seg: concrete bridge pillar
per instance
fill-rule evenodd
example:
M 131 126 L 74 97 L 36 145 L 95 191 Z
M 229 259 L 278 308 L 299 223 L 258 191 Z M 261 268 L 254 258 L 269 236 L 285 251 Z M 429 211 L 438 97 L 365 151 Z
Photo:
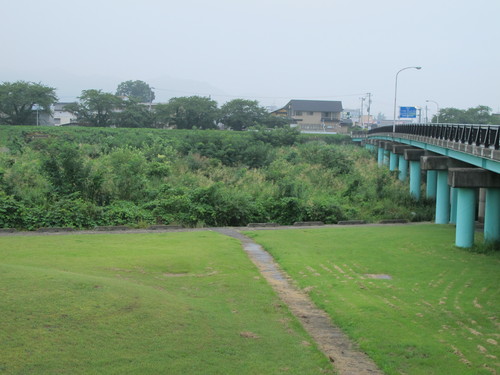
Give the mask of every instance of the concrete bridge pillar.
M 368 139 L 362 141 L 362 145 L 368 150 L 371 152 L 372 152 L 376 150 L 376 146 L 372 143 L 371 144 L 372 140 Z
M 436 201 L 435 222 L 437 224 L 448 224 L 450 220 L 450 188 L 448 184 L 448 170 L 438 170 L 437 173 Z
M 399 173 L 398 177 L 400 181 L 404 181 L 407 179 L 408 175 L 408 161 L 406 161 L 402 155 L 399 155 L 399 160 L 398 167 Z
M 385 153 L 384 142 L 380 142 L 378 143 L 377 152 L 377 159 L 378 165 L 379 167 L 383 166 L 384 162 L 384 155 Z
M 475 217 L 475 189 L 471 188 L 457 188 L 457 209 L 456 232 L 456 236 L 455 245 L 459 247 L 470 248 L 474 243 Z
M 425 150 L 409 149 L 405 149 L 404 152 L 404 158 L 408 161 L 410 165 L 410 194 L 417 200 L 419 200 L 421 195 L 421 174 L 420 157 L 425 154 Z
M 421 173 L 420 162 L 411 160 L 409 163 L 410 163 L 410 193 L 415 199 L 416 200 L 420 200 L 421 192 Z
M 455 244 L 459 247 L 471 247 L 474 243 L 474 236 L 476 205 L 477 196 L 476 189 L 483 188 L 487 188 L 486 206 L 487 214 L 485 211 L 485 240 L 492 241 L 500 237 L 499 225 L 500 225 L 498 212 L 500 201 L 500 175 L 488 171 L 480 168 L 454 168 L 449 170 L 449 174 L 448 183 L 457 190 L 457 207 L 456 230 L 456 239 Z
M 388 162 L 389 170 L 393 171 L 397 169 L 397 164 L 398 158 L 397 160 L 397 155 L 393 152 L 394 142 L 386 142 L 385 145 L 386 157 L 388 158 Z
M 384 149 L 384 156 L 383 165 L 387 166 L 388 167 L 389 167 L 390 161 L 390 151 L 386 149 Z
M 406 145 L 393 145 L 393 153 L 397 155 L 398 157 L 398 164 L 397 169 L 399 170 L 399 174 L 398 177 L 400 181 L 404 181 L 407 179 L 408 175 L 408 162 L 404 157 L 404 150 L 407 149 L 414 149 L 410 146 Z
M 392 152 L 390 152 L 390 158 L 389 167 L 390 171 L 394 171 L 397 169 L 398 163 L 398 155 Z
M 428 170 L 427 172 L 426 193 L 426 197 L 432 199 L 436 199 L 437 179 L 437 171 L 433 170 Z
M 484 225 L 484 238 L 485 242 L 496 242 L 500 241 L 500 188 L 490 188 L 486 189 L 485 210 Z
M 437 224 L 448 224 L 450 221 L 450 188 L 448 184 L 448 168 L 453 167 L 465 167 L 467 164 L 458 161 L 445 156 L 427 155 L 421 156 L 421 166 L 423 170 L 427 170 L 428 179 L 427 183 L 428 193 L 429 191 L 429 185 L 434 183 L 433 181 L 429 182 L 429 176 L 430 172 L 434 172 L 436 176 L 435 199 L 436 197 L 435 222 Z M 431 173 L 431 179 L 433 178 Z

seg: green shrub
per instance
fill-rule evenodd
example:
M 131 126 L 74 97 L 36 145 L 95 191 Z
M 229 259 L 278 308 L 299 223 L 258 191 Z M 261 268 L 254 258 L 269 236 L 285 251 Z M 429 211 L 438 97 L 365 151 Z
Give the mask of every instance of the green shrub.
M 14 197 L 6 195 L 4 191 L 0 191 L 0 228 L 19 228 L 23 227 L 23 219 L 22 217 L 23 207 L 22 203 L 16 201 Z
M 116 201 L 103 209 L 102 222 L 105 225 L 140 225 L 144 223 L 154 224 L 155 222 L 152 213 L 148 210 L 141 207 L 130 201 Z

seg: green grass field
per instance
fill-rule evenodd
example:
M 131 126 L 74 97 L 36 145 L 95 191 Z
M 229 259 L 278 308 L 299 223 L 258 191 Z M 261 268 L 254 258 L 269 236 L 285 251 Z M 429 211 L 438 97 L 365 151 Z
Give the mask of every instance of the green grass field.
M 318 306 L 328 312 L 334 321 L 369 354 L 387 374 L 436 375 L 446 374 L 463 375 L 500 374 L 500 325 L 498 320 L 500 309 L 500 254 L 481 255 L 454 248 L 454 227 L 424 224 L 423 225 L 375 227 L 347 227 L 316 229 L 258 231 L 246 233 L 266 248 L 300 287 L 307 291 Z
M 280 302 L 242 250 L 238 241 L 212 232 L 192 232 L 194 233 L 24 236 L 0 236 L 0 374 L 278 374 L 310 374 L 333 373 L 330 363 L 319 351 L 287 308 Z

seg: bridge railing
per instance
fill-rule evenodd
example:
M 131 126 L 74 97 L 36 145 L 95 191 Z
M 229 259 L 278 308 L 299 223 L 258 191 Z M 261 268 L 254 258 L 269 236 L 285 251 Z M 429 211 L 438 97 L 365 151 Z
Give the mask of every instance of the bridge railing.
M 491 148 L 496 150 L 500 149 L 500 125 L 455 124 L 427 124 L 400 124 L 395 126 L 395 133 L 415 135 L 456 142 L 488 148 Z M 379 133 L 393 133 L 393 125 L 371 129 L 367 136 Z

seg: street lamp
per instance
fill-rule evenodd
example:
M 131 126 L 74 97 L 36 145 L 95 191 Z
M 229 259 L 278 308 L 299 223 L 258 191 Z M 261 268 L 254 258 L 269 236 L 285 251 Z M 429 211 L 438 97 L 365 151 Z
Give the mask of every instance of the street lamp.
M 395 132 L 396 122 L 396 118 L 397 100 L 397 85 L 398 77 L 399 73 L 403 71 L 404 70 L 411 69 L 415 69 L 420 70 L 421 68 L 420 66 L 414 67 L 416 66 L 412 66 L 410 67 L 406 67 L 398 71 L 395 77 L 395 87 L 394 104 L 393 131 L 394 134 Z
M 437 108 L 436 119 L 436 123 L 439 123 L 439 114 L 440 108 L 439 110 L 439 105 L 436 101 L 430 100 L 426 100 L 426 102 L 431 102 L 435 104 Z

